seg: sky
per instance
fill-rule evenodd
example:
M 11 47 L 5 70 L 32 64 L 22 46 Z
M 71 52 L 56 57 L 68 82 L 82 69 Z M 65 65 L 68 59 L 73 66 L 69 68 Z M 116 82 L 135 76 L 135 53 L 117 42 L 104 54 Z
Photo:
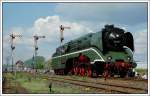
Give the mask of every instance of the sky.
M 15 3 L 13 2 L 9 3 L 3 3 L 3 59 L 4 63 L 7 56 L 8 58 L 11 52 L 10 49 L 10 35 L 13 31 L 14 34 L 19 34 L 23 37 L 15 39 L 15 47 L 16 45 L 15 54 L 15 61 L 20 60 L 27 60 L 33 56 L 33 36 L 36 35 L 46 36 L 46 38 L 42 38 L 38 40 L 38 47 L 39 45 L 38 55 L 43 56 L 47 59 L 46 60 L 50 59 L 52 54 L 54 53 L 56 48 L 60 45 L 60 41 L 59 36 L 60 36 L 59 25 L 63 25 L 71 27 L 71 29 L 66 29 L 64 32 L 64 39 L 65 37 L 64 43 L 88 33 L 94 33 L 101 30 L 105 24 L 114 24 L 114 26 L 123 28 L 126 31 L 132 33 L 134 38 L 135 48 L 134 57 L 138 64 L 138 68 L 147 68 L 147 11 L 147 3 L 34 3 L 36 2 L 30 3 Z

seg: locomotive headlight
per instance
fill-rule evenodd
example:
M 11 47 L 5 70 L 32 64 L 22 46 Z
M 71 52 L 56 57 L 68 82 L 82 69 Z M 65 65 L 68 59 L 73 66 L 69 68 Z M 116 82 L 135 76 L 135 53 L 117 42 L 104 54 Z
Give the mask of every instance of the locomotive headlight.
M 109 56 L 106 58 L 110 61 L 112 58 L 113 57 Z
M 118 33 L 116 36 L 117 37 L 119 37 Z
M 129 57 L 128 55 L 127 60 L 130 61 L 131 59 L 130 55 Z

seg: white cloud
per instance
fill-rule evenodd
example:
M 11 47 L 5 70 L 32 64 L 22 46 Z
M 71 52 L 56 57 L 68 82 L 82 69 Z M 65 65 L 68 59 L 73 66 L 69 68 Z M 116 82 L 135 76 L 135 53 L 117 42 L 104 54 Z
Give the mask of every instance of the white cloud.
M 72 38 L 72 39 L 76 38 L 82 34 L 85 34 L 91 32 L 91 30 L 83 25 L 76 22 L 72 22 L 60 20 L 60 17 L 56 15 L 54 16 L 49 16 L 45 18 L 41 18 L 35 21 L 34 25 L 32 29 L 33 31 L 34 29 L 34 34 L 43 35 L 44 35 L 47 37 L 44 39 L 50 42 L 54 42 L 58 41 L 59 42 L 60 31 L 59 26 L 60 28 L 60 25 L 68 26 L 72 29 L 66 29 L 64 32 L 64 38 L 66 39 L 70 38 L 68 39 Z
M 16 34 L 20 34 L 24 36 L 20 39 L 16 38 L 15 42 L 17 50 L 16 51 L 17 58 L 21 58 L 21 59 L 25 60 L 31 57 L 32 57 L 33 49 L 33 35 L 44 35 L 47 37 L 44 39 L 40 39 L 39 42 L 38 41 L 40 55 L 42 55 L 46 57 L 46 58 L 51 56 L 54 52 L 56 47 L 59 46 L 60 40 L 59 41 L 60 31 L 59 26 L 62 25 L 69 26 L 72 28 L 70 29 L 65 29 L 64 34 L 65 42 L 83 35 L 89 32 L 95 32 L 101 30 L 104 26 L 106 24 L 114 24 L 127 30 L 128 31 L 132 32 L 133 35 L 135 40 L 135 56 L 136 60 L 142 59 L 142 63 L 143 61 L 145 65 L 147 61 L 146 58 L 148 57 L 146 56 L 147 52 L 147 24 L 142 22 L 147 22 L 147 4 L 145 3 L 57 3 L 55 8 L 54 13 L 59 15 L 52 16 L 48 16 L 44 18 L 40 18 L 34 21 L 32 27 L 25 28 L 17 26 L 16 27 L 11 29 L 9 33 L 13 32 Z M 5 52 L 5 53 L 9 53 L 8 50 L 10 50 L 10 39 L 9 34 L 3 34 L 3 45 Z M 40 15 L 43 16 L 45 15 Z
M 60 31 L 59 26 L 62 25 L 71 27 L 71 29 L 66 29 L 64 32 L 64 36 L 65 40 L 64 41 L 66 42 L 79 37 L 87 33 L 92 32 L 100 31 L 104 26 L 106 24 L 111 24 L 107 22 L 103 22 L 97 23 L 91 22 L 85 21 L 87 22 L 76 22 L 65 20 L 65 21 L 59 18 L 61 17 L 57 15 L 53 16 L 48 16 L 44 18 L 40 18 L 38 19 L 34 22 L 32 27 L 28 28 L 22 28 L 20 27 L 14 28 L 9 32 L 14 32 L 15 34 L 19 34 L 23 35 L 22 39 L 17 38 L 15 42 L 16 44 L 16 48 L 18 49 L 16 52 L 16 60 L 20 59 L 25 60 L 32 57 L 33 52 L 33 35 L 42 35 L 46 36 L 46 38 L 38 40 L 39 50 L 40 55 L 44 56 L 47 58 L 45 59 L 50 58 L 50 57 L 54 52 L 56 47 L 58 47 L 60 43 Z M 142 26 L 146 24 L 144 24 L 135 26 L 131 26 L 133 27 L 123 24 L 115 24 L 115 26 L 120 27 L 126 30 L 127 31 L 131 31 L 134 37 L 135 47 L 135 59 L 138 60 L 139 60 L 145 64 L 147 64 L 147 55 L 146 57 L 147 51 L 147 28 Z M 4 46 L 3 47 L 7 49 L 4 49 L 7 55 L 10 46 L 10 42 L 7 41 L 10 39 L 9 35 L 5 35 L 3 41 Z M 22 51 L 25 54 L 23 55 L 22 56 Z M 145 66 L 147 65 L 142 65 Z M 20 56 L 21 54 L 21 58 Z
M 148 35 L 147 30 L 148 32 L 147 28 L 147 24 L 145 23 L 140 23 L 142 24 L 138 24 L 135 26 L 131 26 L 133 27 L 132 30 L 131 30 L 134 38 L 135 48 L 135 54 L 141 54 L 146 53 L 147 55 L 147 51 L 148 43 L 147 45 L 148 39 Z M 130 28 L 132 27 L 128 28 L 129 29 L 132 29 Z
M 148 54 L 147 56 L 148 52 L 147 49 L 148 51 L 148 37 L 146 36 L 148 36 L 147 32 L 147 28 L 142 26 L 144 25 L 142 24 L 138 24 L 140 25 L 134 26 L 133 27 L 135 31 L 133 32 L 132 33 L 134 37 L 135 50 L 134 55 L 135 61 L 137 61 L 138 66 L 136 67 L 141 68 L 147 68 L 148 60 L 147 62 Z M 145 25 L 147 25 L 146 23 Z
M 25 60 L 31 57 L 34 51 L 33 50 L 33 43 L 34 45 L 33 36 L 36 35 L 43 35 L 47 37 L 39 40 L 38 41 L 39 51 L 41 51 L 40 54 L 41 55 L 45 56 L 46 58 L 51 56 L 54 52 L 56 47 L 58 47 L 60 43 L 60 28 L 59 30 L 60 25 L 68 26 L 72 28 L 70 29 L 66 29 L 64 32 L 64 36 L 65 40 L 64 41 L 66 42 L 72 39 L 77 38 L 82 35 L 87 33 L 92 32 L 91 30 L 83 25 L 76 22 L 65 21 L 61 20 L 59 16 L 57 15 L 53 16 L 48 16 L 44 18 L 40 18 L 38 19 L 34 22 L 32 27 L 28 28 L 24 28 L 20 27 L 12 28 L 9 33 L 12 32 L 15 34 L 21 34 L 22 36 L 22 38 L 21 39 L 17 38 L 15 39 L 16 51 L 15 49 L 16 55 L 16 60 L 23 59 L 21 60 Z M 7 51 L 10 50 L 10 41 L 7 40 L 11 40 L 10 39 L 9 35 L 5 35 L 3 39 L 4 46 L 4 51 L 7 55 Z M 22 55 L 21 57 L 19 56 Z M 51 53 L 48 53 L 49 52 Z

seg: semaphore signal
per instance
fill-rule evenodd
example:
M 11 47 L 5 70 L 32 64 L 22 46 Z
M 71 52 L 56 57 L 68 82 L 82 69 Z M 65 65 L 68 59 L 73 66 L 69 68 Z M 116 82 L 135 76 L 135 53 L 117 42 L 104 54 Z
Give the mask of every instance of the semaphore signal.
M 45 38 L 45 36 L 39 36 L 35 35 L 34 37 L 33 35 L 34 41 L 34 49 L 33 62 L 33 66 L 32 64 L 33 70 L 36 64 L 37 64 L 36 60 L 38 48 L 37 41 L 41 38 Z
M 63 33 L 65 28 L 66 29 L 71 29 L 71 27 L 61 25 L 60 28 L 60 45 L 61 47 L 64 39 Z M 62 63 L 62 61 L 60 57 L 60 63 Z M 61 50 L 63 50 L 62 47 L 61 48 L 60 46 Z M 61 52 L 60 55 L 61 56 Z
M 61 25 L 60 28 L 60 38 L 61 44 L 63 42 L 64 38 L 63 33 L 64 29 L 72 29 L 69 27 Z
M 13 70 L 14 65 L 13 67 L 14 61 L 14 49 L 15 51 L 14 39 L 17 37 L 22 37 L 22 35 L 14 35 L 13 33 L 10 35 L 11 39 L 11 52 L 12 64 L 12 73 L 14 69 Z

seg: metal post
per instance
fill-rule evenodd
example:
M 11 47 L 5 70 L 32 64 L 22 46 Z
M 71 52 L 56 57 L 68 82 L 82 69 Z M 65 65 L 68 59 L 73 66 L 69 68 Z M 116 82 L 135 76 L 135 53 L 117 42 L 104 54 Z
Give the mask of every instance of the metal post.
M 39 38 L 45 38 L 45 36 L 38 36 L 37 35 L 33 36 L 34 38 L 34 62 L 33 60 L 34 63 L 33 64 L 35 70 L 37 68 L 35 67 L 37 64 L 37 53 L 38 49 L 37 42 Z
M 60 44 L 60 56 L 62 55 L 62 42 L 64 41 L 61 41 Z M 61 57 L 60 58 L 60 62 L 62 65 L 62 61 Z
M 15 66 L 13 66 L 14 62 L 14 48 L 15 50 L 14 42 L 13 42 L 16 36 L 17 37 L 23 37 L 20 35 L 14 35 L 13 33 L 10 35 L 11 39 L 11 52 L 12 64 L 12 73 L 14 71 L 13 67 Z
M 64 29 L 70 29 L 70 27 L 68 27 L 61 25 L 60 28 L 60 56 L 62 55 L 62 49 L 63 51 L 62 47 L 63 41 L 64 40 L 63 33 Z M 62 65 L 62 61 L 61 57 L 60 58 L 60 62 Z
M 12 71 L 13 73 L 13 68 L 14 66 L 13 67 L 14 61 L 14 60 L 13 56 L 15 47 L 13 43 L 13 41 L 15 38 L 16 37 L 12 34 L 10 35 L 11 37 L 11 52 L 12 64 Z
M 14 70 L 13 66 L 14 62 L 13 53 L 14 52 L 13 49 L 11 53 L 12 61 L 12 72 L 14 71 L 13 68 Z
M 13 67 L 14 61 L 14 50 L 15 48 L 13 40 L 16 38 L 14 37 L 21 37 L 21 35 L 14 35 L 13 33 L 10 35 L 11 39 L 11 52 L 12 64 L 12 72 L 14 72 L 14 67 L 13 69 L 14 65 Z M 15 87 L 16 85 L 15 90 L 17 94 L 16 86 L 17 88 L 16 81 L 16 65 L 15 68 L 15 75 L 14 73 L 15 77 L 14 75 L 15 81 Z
M 33 53 L 32 62 L 32 69 L 34 69 L 34 55 Z
M 37 52 L 38 48 L 37 43 L 38 37 L 35 37 L 34 41 L 35 39 L 34 43 L 35 41 L 35 47 L 34 60 L 34 64 L 37 65 L 37 59 L 36 61 L 37 56 Z M 36 69 L 36 66 L 33 67 Z
M 7 68 L 6 68 L 8 72 L 8 68 L 9 63 L 10 59 L 10 56 L 7 56 L 6 59 L 6 63 L 7 65 L 6 66 Z

